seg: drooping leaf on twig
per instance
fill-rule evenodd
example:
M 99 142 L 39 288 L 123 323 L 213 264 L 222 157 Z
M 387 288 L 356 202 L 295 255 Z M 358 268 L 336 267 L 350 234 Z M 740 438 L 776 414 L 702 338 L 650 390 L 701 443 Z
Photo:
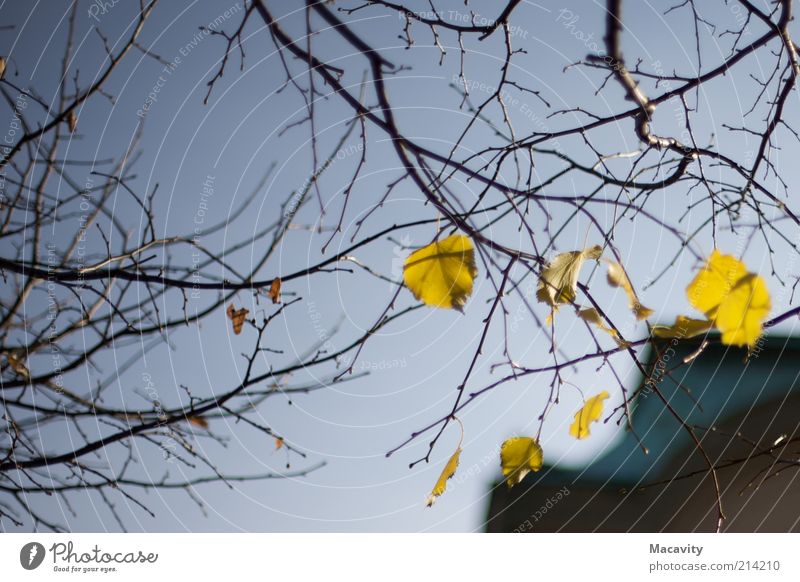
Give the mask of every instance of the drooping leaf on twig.
M 458 446 L 455 451 L 451 456 L 442 471 L 426 501 L 426 505 L 429 507 L 433 505 L 437 498 L 445 492 L 448 480 L 453 477 L 457 469 L 459 463 L 464 434 L 463 424 L 456 416 L 456 420 L 461 428 L 461 435 Z
M 605 390 L 588 399 L 580 410 L 575 414 L 573 423 L 570 425 L 569 434 L 577 439 L 584 439 L 590 436 L 590 423 L 597 421 L 601 417 L 603 408 L 603 401 L 609 397 L 609 393 Z
M 644 320 L 651 316 L 654 312 L 640 303 L 631 283 L 622 265 L 616 262 L 610 261 L 608 266 L 607 277 L 607 281 L 611 286 L 623 289 L 627 295 L 629 307 L 634 314 L 637 320 Z
M 273 279 L 268 292 L 268 296 L 272 301 L 273 304 L 276 304 L 280 302 L 281 283 L 281 278 L 277 277 Z

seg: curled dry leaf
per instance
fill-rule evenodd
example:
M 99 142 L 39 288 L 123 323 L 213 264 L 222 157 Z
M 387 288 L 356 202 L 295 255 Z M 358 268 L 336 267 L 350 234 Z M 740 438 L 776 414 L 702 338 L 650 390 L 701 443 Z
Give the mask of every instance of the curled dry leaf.
M 27 367 L 24 362 L 23 358 L 17 356 L 11 352 L 7 352 L 6 356 L 8 363 L 11 368 L 15 373 L 24 378 L 30 378 L 30 373 Z
M 249 312 L 246 308 L 236 309 L 234 308 L 233 304 L 229 304 L 226 312 L 232 323 L 233 331 L 236 335 L 240 334 L 244 323 Z
M 477 275 L 472 241 L 464 235 L 453 235 L 417 250 L 406 259 L 404 266 L 404 283 L 417 299 L 430 306 L 461 311 L 472 292 L 474 280 Z
M 620 347 L 628 347 L 631 345 L 622 339 L 617 332 L 617 331 L 612 328 L 607 326 L 603 321 L 601 316 L 595 308 L 586 308 L 578 311 L 578 316 L 588 322 L 594 325 L 612 337 Z
M 429 507 L 433 505 L 436 499 L 444 493 L 446 489 L 447 482 L 455 473 L 459 464 L 460 454 L 462 450 L 459 446 L 448 461 L 434 486 L 426 501 L 426 505 Z
M 275 440 L 275 450 L 277 450 L 283 447 L 284 443 L 284 439 L 281 437 L 276 437 Z
M 272 301 L 273 305 L 274 304 L 280 303 L 281 283 L 281 278 L 277 277 L 273 279 L 268 292 L 268 296 Z
M 528 437 L 512 437 L 503 442 L 500 453 L 502 472 L 509 488 L 519 483 L 531 471 L 538 472 L 543 464 L 543 450 L 536 439 Z
M 646 307 L 641 304 L 623 267 L 618 262 L 609 261 L 607 276 L 607 281 L 611 286 L 623 289 L 628 297 L 628 303 L 637 320 L 643 320 L 648 318 L 654 313 L 653 310 Z
M 580 410 L 575 414 L 573 423 L 570 425 L 569 434 L 577 439 L 584 439 L 590 436 L 590 423 L 597 421 L 601 417 L 603 408 L 603 401 L 609 397 L 609 393 L 605 390 L 588 399 Z
M 576 298 L 578 277 L 581 267 L 587 259 L 599 259 L 602 254 L 602 247 L 597 245 L 580 251 L 573 251 L 562 253 L 553 258 L 541 273 L 537 290 L 537 300 L 550 305 L 555 312 L 559 304 L 570 303 Z
M 652 336 L 659 338 L 688 339 L 706 333 L 712 329 L 713 325 L 712 321 L 695 319 L 680 315 L 676 319 L 674 324 L 670 326 L 662 325 L 651 326 Z

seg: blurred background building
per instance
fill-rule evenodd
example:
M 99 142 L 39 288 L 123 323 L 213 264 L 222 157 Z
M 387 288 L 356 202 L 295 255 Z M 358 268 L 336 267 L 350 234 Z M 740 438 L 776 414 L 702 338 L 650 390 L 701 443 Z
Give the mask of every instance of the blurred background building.
M 728 348 L 717 342 L 669 342 L 650 351 L 648 370 L 664 370 L 653 381 L 672 408 L 689 422 L 718 471 L 726 531 L 741 532 L 763 531 L 774 532 L 800 531 L 800 405 L 800 341 L 795 338 L 767 336 L 748 359 L 744 350 Z M 535 532 L 714 531 L 718 517 L 717 498 L 706 460 L 701 456 L 687 431 L 679 425 L 652 387 L 646 385 L 633 405 L 633 427 L 611 451 L 581 470 L 566 470 L 550 467 L 529 475 L 520 485 L 510 490 L 501 483 L 493 488 L 487 520 L 487 532 Z M 702 346 L 702 357 L 692 358 Z

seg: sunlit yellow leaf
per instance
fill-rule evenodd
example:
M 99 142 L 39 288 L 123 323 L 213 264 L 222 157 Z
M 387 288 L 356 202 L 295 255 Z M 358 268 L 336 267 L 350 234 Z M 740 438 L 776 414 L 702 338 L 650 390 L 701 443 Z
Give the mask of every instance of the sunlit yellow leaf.
M 722 333 L 721 341 L 726 345 L 745 346 L 754 347 L 762 333 L 762 323 L 769 313 L 771 308 L 770 296 L 765 282 L 759 275 L 749 274 L 738 281 L 727 297 L 718 308 L 715 319 L 716 326 Z
M 512 437 L 503 442 L 500 453 L 502 472 L 509 487 L 516 485 L 531 471 L 539 471 L 543 463 L 543 451 L 536 439 L 528 437 Z
M 70 110 L 66 118 L 66 120 L 70 133 L 74 133 L 77 128 L 78 119 L 76 114 L 74 110 Z
M 708 332 L 713 326 L 713 321 L 694 319 L 681 315 L 676 318 L 675 322 L 672 326 L 660 325 L 655 325 L 651 328 L 653 336 L 659 338 L 665 338 L 688 339 Z
M 428 507 L 432 506 L 436 499 L 444 493 L 446 489 L 447 482 L 455 473 L 458 467 L 461 450 L 460 446 L 453 454 L 448 461 L 427 499 L 426 503 Z
M 568 303 L 574 301 L 577 291 L 577 283 L 580 270 L 584 262 L 588 259 L 598 259 L 602 254 L 602 249 L 599 245 L 579 251 L 573 251 L 562 253 L 554 257 L 541 273 L 537 290 L 537 299 L 541 302 L 546 303 L 556 310 L 559 304 Z
M 646 319 L 652 315 L 653 311 L 640 303 L 631 283 L 624 269 L 619 263 L 613 262 L 609 262 L 607 274 L 607 280 L 610 285 L 624 290 L 628 298 L 629 307 L 633 312 L 637 320 L 642 320 Z
M 30 373 L 22 358 L 18 357 L 12 352 L 7 352 L 6 356 L 9 366 L 20 376 L 26 378 L 30 377 Z
M 404 282 L 417 299 L 430 306 L 455 309 L 461 311 L 473 289 L 473 283 L 477 273 L 472 242 L 468 237 L 461 235 L 452 235 L 442 240 L 421 248 L 410 255 L 404 264 Z
M 620 347 L 627 347 L 630 345 L 627 341 L 622 340 L 616 330 L 606 325 L 598 312 L 595 308 L 586 308 L 578 311 L 578 316 L 588 322 L 594 325 L 612 337 Z
M 692 305 L 711 319 L 715 316 L 716 310 L 725 299 L 738 280 L 747 274 L 747 269 L 743 263 L 731 255 L 724 255 L 715 249 L 705 265 L 695 277 L 686 290 L 687 297 Z
M 686 289 L 690 303 L 705 314 L 722 333 L 722 342 L 727 345 L 746 346 L 754 347 L 762 332 L 762 323 L 771 310 L 771 299 L 765 282 L 760 276 L 748 272 L 746 266 L 732 255 L 724 255 L 715 249 L 707 263 Z
M 609 397 L 609 393 L 605 390 L 588 399 L 580 410 L 575 414 L 573 423 L 570 425 L 569 434 L 577 439 L 584 439 L 590 436 L 590 423 L 597 421 L 601 417 L 603 408 L 603 401 Z

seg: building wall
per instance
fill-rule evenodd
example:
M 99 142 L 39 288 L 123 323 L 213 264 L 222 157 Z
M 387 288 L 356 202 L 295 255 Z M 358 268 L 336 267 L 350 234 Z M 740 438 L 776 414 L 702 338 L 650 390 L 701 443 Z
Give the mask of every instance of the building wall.
M 796 380 L 800 367 L 796 354 L 780 350 L 762 355 L 759 362 L 738 364 L 724 356 L 707 358 L 702 367 L 685 374 L 683 380 L 700 380 L 713 398 L 715 409 L 729 411 L 727 416 L 706 424 L 697 423 L 696 430 L 708 455 L 717 466 L 731 464 L 717 472 L 725 516 L 722 530 L 733 532 L 800 532 L 800 386 Z M 718 520 L 715 487 L 703 458 L 692 445 L 685 442 L 660 457 L 660 463 L 647 462 L 627 470 L 628 480 L 610 481 L 603 473 L 603 462 L 616 457 L 613 452 L 585 471 L 577 472 L 546 468 L 510 491 L 501 481 L 493 489 L 487 520 L 487 532 L 596 532 L 714 531 Z M 724 390 L 731 390 L 732 398 L 725 398 Z M 782 444 L 773 448 L 775 441 L 782 436 Z M 730 389 L 734 380 L 738 385 L 736 391 Z M 619 449 L 636 445 L 629 442 Z M 781 373 L 774 373 L 779 362 Z M 647 405 L 655 410 L 656 401 Z M 743 386 L 741 378 L 749 378 Z

